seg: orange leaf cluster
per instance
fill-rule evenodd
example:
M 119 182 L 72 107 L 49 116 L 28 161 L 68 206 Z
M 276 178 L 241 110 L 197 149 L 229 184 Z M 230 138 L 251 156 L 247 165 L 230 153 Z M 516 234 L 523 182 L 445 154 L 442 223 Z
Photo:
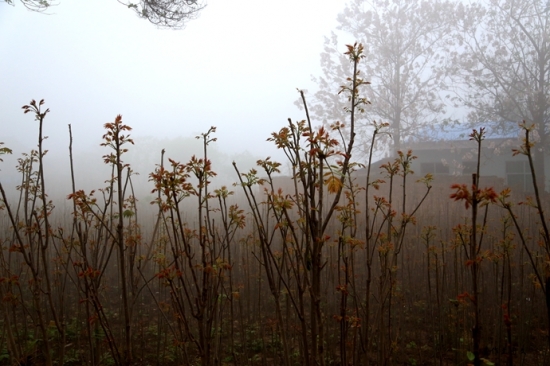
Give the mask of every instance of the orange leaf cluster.
M 465 201 L 465 208 L 468 209 L 473 203 L 475 198 L 476 202 L 485 205 L 490 203 L 494 203 L 497 201 L 498 195 L 492 187 L 485 188 L 479 189 L 473 184 L 470 190 L 466 184 L 453 184 L 450 188 L 456 191 L 449 196 L 456 201 Z

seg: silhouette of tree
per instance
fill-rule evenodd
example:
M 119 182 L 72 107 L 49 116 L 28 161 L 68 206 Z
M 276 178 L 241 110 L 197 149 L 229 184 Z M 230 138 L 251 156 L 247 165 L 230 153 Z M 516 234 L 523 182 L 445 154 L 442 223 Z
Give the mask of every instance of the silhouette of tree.
M 149 21 L 158 27 L 179 29 L 184 27 L 188 21 L 196 18 L 201 10 L 205 7 L 205 3 L 200 0 L 138 0 L 134 1 L 130 0 L 116 0 L 120 3 L 135 11 L 138 16 Z M 57 5 L 57 2 L 49 0 L 19 0 L 28 10 L 39 12 L 45 12 L 51 7 Z M 8 4 L 13 5 L 15 0 L 3 0 Z
M 540 188 L 546 181 L 544 167 L 549 139 L 550 77 L 550 7 L 547 0 L 488 0 L 458 7 L 460 17 L 457 50 L 453 52 L 455 84 L 457 94 L 456 102 L 471 108 L 470 121 L 477 123 L 491 121 L 498 122 L 498 129 L 505 131 L 517 128 L 518 123 L 524 121 L 529 125 L 534 125 L 535 133 L 540 141 L 534 151 L 534 163 Z
M 365 46 L 365 59 L 362 78 L 372 82 L 365 92 L 372 106 L 366 108 L 361 120 L 364 131 L 358 132 L 366 137 L 370 135 L 368 129 L 369 121 L 389 122 L 391 135 L 390 150 L 395 153 L 406 139 L 420 137 L 422 126 L 432 126 L 441 122 L 446 109 L 445 102 L 440 96 L 447 70 L 445 53 L 452 44 L 451 33 L 453 29 L 449 15 L 455 5 L 449 1 L 417 0 L 352 0 L 338 17 L 339 24 L 338 29 L 350 34 Z M 349 74 L 348 64 L 341 54 L 337 35 L 333 32 L 330 38 L 325 38 L 325 48 L 321 56 L 323 75 L 314 79 L 320 88 L 315 94 L 317 105 L 313 110 L 317 118 L 329 123 L 333 120 L 345 120 L 344 100 L 335 92 L 343 75 Z

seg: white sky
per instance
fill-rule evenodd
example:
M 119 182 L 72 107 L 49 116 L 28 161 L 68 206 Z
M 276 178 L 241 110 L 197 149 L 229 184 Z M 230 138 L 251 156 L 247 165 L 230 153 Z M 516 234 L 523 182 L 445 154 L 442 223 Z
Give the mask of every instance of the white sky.
M 30 141 L 25 136 L 33 138 L 26 146 L 35 146 L 37 127 L 31 116 L 22 114 L 21 106 L 33 99 L 44 99 L 51 112 L 46 121 L 47 148 L 67 150 L 68 141 L 67 123 L 72 125 L 75 147 L 98 146 L 104 132 L 103 125 L 122 113 L 124 122 L 133 127 L 132 134 L 139 148 L 139 136 L 152 135 L 160 137 L 194 136 L 216 125 L 219 146 L 231 153 L 247 150 L 261 157 L 278 155 L 273 144 L 264 140 L 285 125 L 287 118 L 304 119 L 303 113 L 292 104 L 298 97 L 296 88 L 315 90 L 310 76 L 321 74 L 319 63 L 324 37 L 336 28 L 336 16 L 344 7 L 345 0 L 208 0 L 208 4 L 197 19 L 192 21 L 182 30 L 160 30 L 114 0 L 63 0 L 46 15 L 29 12 L 16 0 L 14 8 L 0 1 L 0 141 L 13 148 L 17 141 Z

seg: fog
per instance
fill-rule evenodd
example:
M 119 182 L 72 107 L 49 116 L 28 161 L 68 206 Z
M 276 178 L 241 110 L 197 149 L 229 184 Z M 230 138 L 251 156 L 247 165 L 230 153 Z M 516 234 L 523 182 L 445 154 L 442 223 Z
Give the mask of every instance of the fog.
M 547 213 L 550 209 L 550 97 L 549 76 L 550 6 L 542 1 L 486 0 L 479 2 L 376 0 L 312 1 L 211 0 L 198 18 L 179 31 L 157 29 L 114 0 L 63 0 L 46 15 L 28 12 L 19 0 L 0 0 L 0 161 L 0 325 L 0 365 L 203 365 L 460 365 L 550 365 L 550 234 Z M 308 90 L 313 127 L 303 122 L 304 112 L 296 107 L 297 88 Z M 47 139 L 38 141 L 41 101 Z M 155 169 L 162 162 L 173 169 Z
M 140 141 L 174 141 L 179 137 L 184 141 L 206 131 L 212 126 L 217 126 L 215 149 L 229 156 L 271 156 L 282 159 L 282 155 L 266 138 L 285 124 L 287 118 L 302 119 L 304 114 L 293 105 L 298 96 L 296 89 L 313 89 L 311 75 L 320 74 L 319 59 L 324 37 L 336 26 L 336 15 L 344 7 L 341 1 L 292 1 L 262 2 L 251 0 L 227 1 L 211 0 L 196 20 L 190 21 L 183 30 L 162 30 L 143 20 L 114 0 L 95 1 L 63 1 L 43 15 L 28 11 L 17 1 L 14 6 L 0 3 L 0 87 L 2 91 L 0 102 L 0 140 L 13 149 L 14 158 L 36 146 L 38 127 L 32 116 L 23 114 L 21 107 L 32 99 L 44 99 L 51 112 L 45 120 L 44 133 L 49 137 L 45 144 L 50 159 L 65 159 L 69 142 L 68 124 L 72 125 L 75 157 L 87 155 L 86 165 L 94 158 L 101 165 L 101 155 L 86 153 L 97 149 L 101 141 L 104 123 L 113 121 L 117 114 L 122 114 L 124 123 L 131 126 L 136 149 L 140 150 Z M 4 175 L 11 164 L 6 160 L 2 168 Z M 176 153 L 167 149 L 167 157 Z M 178 156 L 183 162 L 189 157 Z M 154 151 L 156 161 L 160 151 Z

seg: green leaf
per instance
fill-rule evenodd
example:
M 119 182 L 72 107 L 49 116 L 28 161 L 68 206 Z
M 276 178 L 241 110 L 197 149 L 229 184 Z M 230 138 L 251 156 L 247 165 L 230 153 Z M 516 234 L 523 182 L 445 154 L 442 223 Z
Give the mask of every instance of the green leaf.
M 486 365 L 490 366 L 494 366 L 495 364 L 489 360 L 485 358 L 481 358 L 481 359 L 484 363 Z
M 475 357 L 475 356 L 471 351 L 467 351 L 467 357 L 469 361 L 474 361 Z

